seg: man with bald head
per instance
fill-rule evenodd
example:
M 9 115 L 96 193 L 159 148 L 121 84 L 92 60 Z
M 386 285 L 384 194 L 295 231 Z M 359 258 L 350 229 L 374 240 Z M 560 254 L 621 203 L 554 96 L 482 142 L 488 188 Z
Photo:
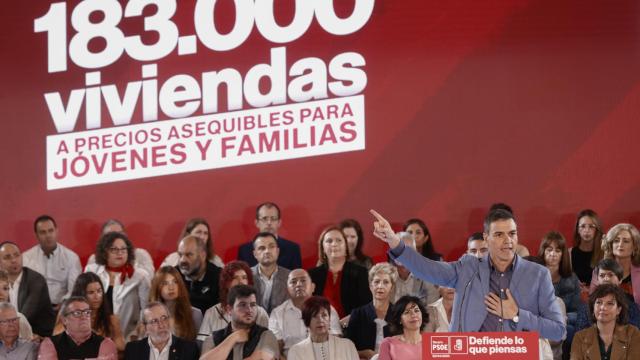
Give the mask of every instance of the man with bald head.
M 179 262 L 176 268 L 178 269 L 184 281 L 188 291 L 191 305 L 201 310 L 203 314 L 211 307 L 219 302 L 219 280 L 221 269 L 207 260 L 206 245 L 204 241 L 200 238 L 192 235 L 188 235 L 180 241 L 178 248 Z
M 23 267 L 22 258 L 22 254 L 18 246 L 14 242 L 6 241 L 0 244 L 0 269 L 7 272 L 11 287 L 10 292 L 10 302 L 26 317 L 30 324 L 34 333 L 42 337 L 51 335 L 55 320 L 55 316 L 50 299 L 47 284 L 45 278 L 37 272 L 27 267 Z
M 306 270 L 302 269 L 295 269 L 290 272 L 287 279 L 287 290 L 289 299 L 274 309 L 271 313 L 269 321 L 269 328 L 275 335 L 280 347 L 281 354 L 285 357 L 290 347 L 303 340 L 308 337 L 307 329 L 302 320 L 302 309 L 304 301 L 312 296 L 315 286 Z M 339 317 L 335 309 L 331 306 L 331 319 L 330 330 L 331 334 L 338 335 L 342 334 L 339 322 Z

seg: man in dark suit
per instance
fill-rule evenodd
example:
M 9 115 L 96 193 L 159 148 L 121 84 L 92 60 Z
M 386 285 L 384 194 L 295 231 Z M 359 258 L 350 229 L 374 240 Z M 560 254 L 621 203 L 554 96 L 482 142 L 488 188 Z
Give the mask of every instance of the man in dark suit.
M 143 311 L 143 324 L 148 336 L 140 340 L 129 342 L 125 348 L 125 359 L 140 360 L 152 359 L 185 360 L 198 359 L 199 355 L 199 351 L 197 345 L 194 341 L 189 341 L 172 335 L 170 321 L 171 317 L 167 308 L 163 303 L 157 302 L 152 302 L 147 305 Z
M 34 333 L 42 337 L 51 336 L 55 320 L 55 316 L 50 299 L 47 284 L 45 278 L 40 274 L 22 265 L 22 255 L 18 246 L 14 242 L 6 241 L 0 244 L 0 269 L 5 270 L 8 274 L 11 285 L 10 296 L 10 302 L 15 305 L 22 314 L 26 317 L 30 324 Z
M 278 231 L 282 223 L 280 209 L 274 202 L 266 202 L 256 207 L 256 215 L 255 224 L 260 232 L 268 232 L 272 234 L 276 237 L 278 246 L 280 252 L 277 264 L 290 270 L 302 267 L 301 253 L 300 246 L 296 243 L 283 238 L 278 235 Z M 238 259 L 246 262 L 251 266 L 255 266 L 257 261 L 253 254 L 253 242 L 249 242 L 240 246 L 238 253 Z

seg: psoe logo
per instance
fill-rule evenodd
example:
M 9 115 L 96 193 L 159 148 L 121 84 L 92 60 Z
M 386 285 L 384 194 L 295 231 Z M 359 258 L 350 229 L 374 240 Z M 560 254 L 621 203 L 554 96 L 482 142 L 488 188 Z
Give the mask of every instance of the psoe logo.
M 434 355 L 443 354 L 441 355 L 450 354 L 450 349 L 449 336 L 432 336 L 431 339 L 431 354 Z
M 449 352 L 452 354 L 468 354 L 468 340 L 467 336 L 450 336 L 451 351 Z

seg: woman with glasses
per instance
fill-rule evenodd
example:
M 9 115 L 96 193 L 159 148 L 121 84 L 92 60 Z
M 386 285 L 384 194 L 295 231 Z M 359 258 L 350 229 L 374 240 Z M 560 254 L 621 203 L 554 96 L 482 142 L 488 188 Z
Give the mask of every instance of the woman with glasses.
M 614 259 L 623 268 L 623 276 L 619 285 L 625 292 L 633 297 L 636 304 L 640 304 L 640 233 L 636 227 L 630 224 L 621 223 L 612 227 L 607 233 L 603 240 L 602 247 L 605 259 Z M 598 275 L 595 270 L 592 274 L 591 287 L 591 292 L 599 284 Z
M 584 209 L 577 214 L 573 237 L 575 246 L 569 249 L 572 268 L 582 284 L 588 287 L 591 281 L 592 273 L 593 270 L 604 255 L 601 245 L 603 234 L 601 222 L 596 212 L 590 209 Z
M 174 335 L 187 340 L 196 340 L 197 331 L 200 327 L 203 315 L 200 310 L 191 306 L 188 293 L 181 276 L 176 268 L 169 266 L 162 266 L 156 273 L 152 281 L 149 296 L 149 302 L 161 302 L 168 308 L 173 324 Z
M 95 253 L 96 263 L 85 266 L 85 272 L 94 272 L 101 280 L 103 286 L 105 290 L 105 300 L 111 307 L 114 313 L 119 315 L 121 328 L 126 339 L 136 338 L 135 332 L 140 316 L 140 311 L 147 303 L 149 292 L 149 286 L 148 275 L 144 269 L 133 266 L 135 258 L 135 250 L 132 243 L 124 233 L 110 232 L 101 236 L 97 244 Z
M 81 297 L 85 298 L 91 310 L 91 329 L 98 335 L 111 339 L 115 344 L 118 351 L 123 351 L 125 346 L 125 341 L 120 326 L 119 317 L 113 313 L 111 308 L 104 298 L 104 289 L 100 278 L 94 272 L 86 272 L 79 275 L 72 290 L 72 296 Z M 56 335 L 64 331 L 64 327 L 59 316 L 53 332 Z
M 573 339 L 571 349 L 571 360 L 597 360 L 601 359 L 620 360 L 633 360 L 640 359 L 640 330 L 634 326 L 627 324 L 627 316 L 628 310 L 626 296 L 620 287 L 610 284 L 605 284 L 597 286 L 589 298 L 589 306 L 590 314 L 594 321 L 594 325 L 577 333 Z

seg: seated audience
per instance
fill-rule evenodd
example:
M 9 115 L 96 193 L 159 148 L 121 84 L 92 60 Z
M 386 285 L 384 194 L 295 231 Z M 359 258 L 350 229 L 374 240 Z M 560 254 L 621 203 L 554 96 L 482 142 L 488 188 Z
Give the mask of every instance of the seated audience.
M 145 270 L 133 266 L 135 259 L 135 250 L 133 245 L 124 233 L 114 232 L 108 232 L 102 236 L 96 247 L 95 255 L 96 263 L 85 266 L 85 272 L 94 272 L 101 280 L 103 288 L 107 289 L 105 298 L 115 314 L 118 314 L 122 331 L 126 340 L 132 336 L 136 337 L 135 331 L 140 315 L 141 309 L 147 304 L 149 289 L 149 280 Z
M 398 273 L 398 277 L 394 291 L 391 300 L 392 303 L 401 297 L 406 295 L 415 296 L 421 299 L 424 306 L 434 302 L 440 297 L 437 287 L 430 283 L 417 278 L 405 267 L 400 262 L 389 259 L 389 262 L 395 266 Z M 399 232 L 397 234 L 403 242 L 405 246 L 416 250 L 414 237 L 406 232 Z
M 633 296 L 635 302 L 640 305 L 640 233 L 634 225 L 622 223 L 614 226 L 609 230 L 603 240 L 604 258 L 610 259 L 613 258 L 620 264 L 623 270 L 623 275 L 620 286 L 625 292 Z M 594 270 L 591 282 L 591 292 L 600 283 Z
M 229 290 L 236 285 L 248 285 L 253 286 L 253 278 L 251 270 L 245 262 L 241 261 L 231 261 L 221 271 L 219 282 L 220 286 L 219 291 L 221 301 L 207 310 L 204 315 L 204 318 L 199 329 L 198 340 L 203 340 L 217 330 L 223 329 L 228 326 L 231 321 L 231 313 L 227 310 L 226 301 Z M 259 326 L 268 327 L 269 319 L 269 315 L 262 307 L 258 306 L 256 322 Z
M 345 235 L 350 254 L 349 261 L 364 267 L 368 270 L 372 267 L 373 263 L 371 258 L 363 253 L 362 249 L 364 240 L 364 235 L 360 224 L 355 219 L 346 219 L 340 222 L 339 227 Z
M 394 336 L 385 338 L 381 343 L 379 356 L 378 360 L 422 360 L 422 339 L 421 332 L 429 321 L 429 317 L 425 308 L 419 298 L 411 296 L 402 296 L 396 303 L 391 310 L 390 319 L 390 328 L 391 332 Z
M 127 343 L 124 356 L 125 360 L 158 360 L 162 359 L 173 360 L 196 360 L 199 356 L 199 351 L 196 343 L 172 334 L 172 328 L 171 323 L 172 317 L 168 307 L 164 304 L 160 302 L 150 302 L 143 311 L 142 320 L 147 337 L 140 340 L 134 341 Z
M 91 315 L 92 311 L 85 298 L 73 296 L 63 302 L 60 309 L 60 317 L 64 326 L 65 331 L 60 334 L 45 339 L 42 343 L 39 350 L 38 359 L 42 360 L 67 359 L 87 359 L 98 358 L 102 360 L 117 360 L 117 351 L 116 346 L 112 340 L 98 335 L 93 332 L 91 326 Z
M 188 220 L 179 238 L 180 240 L 184 238 L 188 235 L 196 236 L 202 239 L 205 243 L 208 261 L 221 268 L 225 265 L 222 260 L 215 252 L 213 248 L 213 241 L 210 227 L 207 221 L 202 218 L 193 218 Z M 161 266 L 177 266 L 180 260 L 180 258 L 177 252 L 173 252 L 164 259 Z
M 237 285 L 230 289 L 227 298 L 226 310 L 231 314 L 231 322 L 223 329 L 216 331 L 210 336 L 206 338 L 202 346 L 202 360 L 225 359 L 257 359 L 266 360 L 279 358 L 279 352 L 277 340 L 271 331 L 267 328 L 256 324 L 257 304 L 255 289 L 247 285 Z
M 6 271 L 11 288 L 9 296 L 11 302 L 28 320 L 34 334 L 43 337 L 51 335 L 55 320 L 55 316 L 49 296 L 46 280 L 41 274 L 27 267 L 23 267 L 21 250 L 14 242 L 6 241 L 0 244 L 0 270 Z
M 388 325 L 391 304 L 390 297 L 393 291 L 397 277 L 397 270 L 390 264 L 386 262 L 374 265 L 369 272 L 369 287 L 373 300 L 369 303 L 352 311 L 347 328 L 345 332 L 347 336 L 355 345 L 361 359 L 369 359 L 378 353 L 380 344 L 383 338 L 389 336 Z
M 640 359 L 640 330 L 634 326 L 627 324 L 627 309 L 625 295 L 620 287 L 609 284 L 604 284 L 596 287 L 589 297 L 589 311 L 596 324 L 575 334 L 571 348 L 571 360 L 594 359 L 614 359 L 631 360 Z
M 550 231 L 543 238 L 537 255 L 543 260 L 545 266 L 549 269 L 556 296 L 560 297 L 563 301 L 565 305 L 569 324 L 575 324 L 577 310 L 581 303 L 580 294 L 580 282 L 576 275 L 572 272 L 570 260 L 564 236 L 560 233 L 556 231 Z
M 314 295 L 321 295 L 326 297 L 342 318 L 351 313 L 352 310 L 371 301 L 371 294 L 368 288 L 367 269 L 346 260 L 350 257 L 344 234 L 337 226 L 331 226 L 323 231 L 318 241 L 318 252 L 321 265 L 309 270 L 312 281 L 316 285 Z
M 587 288 L 590 284 L 593 270 L 604 255 L 602 247 L 603 229 L 599 218 L 595 211 L 588 209 L 580 211 L 577 215 L 573 236 L 574 246 L 570 250 L 572 268 L 578 277 L 582 284 Z
M 144 270 L 145 275 L 149 281 L 155 272 L 154 262 L 150 254 L 147 250 L 140 248 L 135 248 L 134 252 L 135 254 L 135 259 L 133 263 L 133 266 Z M 109 219 L 102 225 L 101 232 L 101 236 L 110 232 L 117 232 L 126 234 L 123 223 L 115 219 Z M 95 264 L 95 254 L 92 254 L 87 261 L 87 266 L 91 264 Z
M 172 329 L 174 334 L 183 339 L 192 341 L 196 339 L 197 331 L 201 326 L 203 315 L 199 309 L 191 306 L 187 290 L 178 271 L 174 267 L 168 266 L 163 266 L 157 272 L 152 282 L 149 297 L 149 302 L 159 302 L 165 305 L 169 311 L 170 316 L 172 320 Z
M 467 249 L 466 253 L 474 256 L 479 258 L 483 258 L 489 251 L 487 242 L 485 240 L 482 232 L 475 232 L 468 237 L 467 244 Z
M 38 272 L 46 279 L 51 302 L 54 306 L 54 310 L 58 310 L 60 304 L 64 298 L 69 297 L 74 283 L 77 277 L 82 271 L 80 260 L 78 256 L 75 252 L 58 242 L 58 228 L 54 219 L 50 216 L 46 215 L 41 215 L 34 222 L 34 231 L 39 244 L 24 252 L 23 256 L 24 266 Z
M 331 306 L 329 302 L 326 298 L 318 296 L 313 296 L 304 301 L 302 312 L 302 318 L 305 325 L 308 329 L 309 336 L 305 339 L 290 348 L 287 359 L 290 360 L 308 360 L 312 359 L 341 360 L 359 360 L 358 353 L 354 345 L 350 340 L 341 338 L 330 333 L 331 313 Z
M 438 261 L 442 261 L 443 259 L 442 255 L 436 252 L 433 244 L 430 232 L 424 221 L 417 218 L 411 218 L 403 225 L 403 231 L 408 233 L 414 238 L 415 242 L 416 251 L 420 254 L 427 258 Z
M 270 202 L 266 202 L 259 205 L 256 209 L 255 225 L 259 232 L 268 232 L 273 234 L 277 239 L 278 246 L 280 250 L 278 265 L 290 270 L 302 267 L 302 263 L 300 246 L 296 243 L 279 236 L 278 231 L 282 224 L 281 212 L 277 204 Z M 253 246 L 252 242 L 247 242 L 239 247 L 238 252 L 238 260 L 246 262 L 250 266 L 254 266 L 258 263 L 253 254 Z
M 189 292 L 189 297 L 191 305 L 199 309 L 204 313 L 219 301 L 219 280 L 221 269 L 207 260 L 205 242 L 199 237 L 193 235 L 189 235 L 180 241 L 178 249 L 178 253 L 180 257 L 179 265 L 177 267 Z
M 294 269 L 289 274 L 287 284 L 287 291 L 290 298 L 272 311 L 269 320 L 269 328 L 274 334 L 279 344 L 281 355 L 286 357 L 291 346 L 303 340 L 307 337 L 307 328 L 302 320 L 302 310 L 304 301 L 312 296 L 314 286 L 308 273 L 303 269 Z M 342 332 L 338 315 L 335 309 L 331 307 L 330 315 L 331 319 L 329 332 L 334 335 L 341 336 Z
M 14 306 L 7 302 L 0 302 L 0 359 L 11 360 L 36 360 L 38 352 L 38 345 L 30 339 L 19 336 L 20 334 L 20 324 L 21 320 Z
M 10 291 L 9 278 L 7 272 L 3 270 L 0 270 L 0 303 L 5 302 L 10 303 Z M 19 319 L 19 337 L 23 339 L 30 340 L 33 338 L 33 334 L 32 329 L 28 321 L 24 315 L 20 312 L 16 312 L 16 314 Z M 15 311 L 15 305 L 14 308 Z
M 438 289 L 441 297 L 434 302 L 428 305 L 427 310 L 429 317 L 429 322 L 427 325 L 428 331 L 439 332 L 450 332 L 449 328 L 452 317 L 452 312 L 455 295 L 455 289 L 447 287 L 441 286 Z
M 253 277 L 256 280 L 254 286 L 256 290 L 259 305 L 269 313 L 276 307 L 283 303 L 287 298 L 286 286 L 289 273 L 290 270 L 278 265 L 277 261 L 279 257 L 279 250 L 276 238 L 273 234 L 267 232 L 257 234 L 254 238 L 253 243 L 254 249 L 253 254 L 259 263 L 251 268 Z
M 85 298 L 91 310 L 91 329 L 98 335 L 111 339 L 115 344 L 118 351 L 123 352 L 125 345 L 125 340 L 120 325 L 119 317 L 113 313 L 110 305 L 105 299 L 104 294 L 105 294 L 101 279 L 94 272 L 87 272 L 79 275 L 72 290 L 72 296 Z M 59 316 L 58 321 L 54 330 L 54 336 L 64 332 L 64 327 Z

